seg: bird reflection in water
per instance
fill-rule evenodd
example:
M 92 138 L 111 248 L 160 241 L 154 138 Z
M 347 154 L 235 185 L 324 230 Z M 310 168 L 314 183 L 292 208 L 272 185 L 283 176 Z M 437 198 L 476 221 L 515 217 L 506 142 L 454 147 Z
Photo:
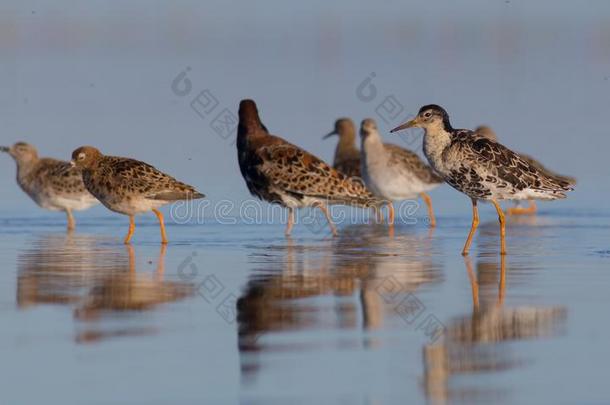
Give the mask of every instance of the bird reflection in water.
M 290 351 L 318 349 L 328 346 L 355 347 L 368 347 L 381 344 L 382 340 L 367 332 L 380 328 L 390 318 L 398 318 L 393 305 L 387 304 L 379 290 L 380 283 L 390 278 L 402 289 L 398 292 L 405 295 L 416 290 L 423 284 L 441 281 L 440 264 L 434 262 L 432 252 L 434 248 L 428 236 L 411 233 L 400 234 L 393 238 L 387 238 L 387 230 L 384 226 L 346 227 L 338 238 L 306 245 L 297 243 L 290 239 L 283 245 L 255 249 L 251 256 L 253 272 L 237 304 L 239 335 L 238 343 L 242 362 L 242 371 L 245 376 L 252 376 L 260 366 L 257 352 L 289 350 Z M 366 333 L 333 338 L 331 333 L 323 339 L 307 339 L 307 343 L 297 337 L 289 339 L 289 343 L 271 342 L 267 335 L 275 333 L 324 330 L 333 331 L 362 329 Z
M 499 399 L 506 393 L 493 387 L 479 388 L 462 388 L 452 387 L 451 380 L 454 376 L 505 370 L 520 366 L 524 362 L 515 357 L 504 343 L 528 339 L 538 339 L 555 335 L 560 326 L 566 322 L 566 310 L 562 307 L 531 307 L 505 308 L 504 304 L 506 287 L 506 255 L 500 258 L 500 270 L 495 262 L 480 261 L 477 266 L 477 274 L 473 271 L 472 260 L 468 257 L 464 258 L 466 269 L 472 292 L 472 314 L 454 320 L 448 324 L 442 343 L 425 346 L 423 350 L 424 370 L 423 386 L 427 397 L 434 403 L 445 403 L 457 398 L 466 401 Z M 497 283 L 497 294 L 489 294 Z
M 118 250 L 111 246 L 104 246 L 103 240 L 97 237 L 69 235 L 47 235 L 33 242 L 32 247 L 21 253 L 18 260 L 17 301 L 18 308 L 26 308 L 44 304 L 62 304 L 74 308 L 74 318 L 80 322 L 75 341 L 84 343 L 97 341 L 112 337 L 151 334 L 156 332 L 156 328 L 148 326 L 140 326 L 137 317 L 121 318 L 109 331 L 103 320 L 116 318 L 118 314 L 133 312 L 150 311 L 160 304 L 177 301 L 192 294 L 192 286 L 182 282 L 164 281 L 164 260 L 167 246 L 161 246 L 155 273 L 137 273 L 136 268 L 136 260 L 133 246 L 125 246 Z

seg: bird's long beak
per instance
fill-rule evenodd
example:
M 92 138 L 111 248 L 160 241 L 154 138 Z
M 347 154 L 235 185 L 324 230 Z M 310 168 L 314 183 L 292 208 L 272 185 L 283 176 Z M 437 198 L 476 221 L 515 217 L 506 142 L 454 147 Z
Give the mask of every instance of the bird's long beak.
M 5 146 L 0 146 L 0 151 L 3 152 L 8 153 L 10 152 L 10 148 Z
M 391 130 L 389 131 L 392 133 L 405 129 L 417 126 L 418 122 L 417 117 L 405 123 L 398 126 Z
M 72 168 L 76 167 L 76 164 L 74 160 L 72 160 L 70 161 L 70 165 Z
M 338 134 L 336 130 L 334 130 L 328 133 L 329 134 L 324 135 L 322 139 L 327 139 L 334 135 L 337 135 Z

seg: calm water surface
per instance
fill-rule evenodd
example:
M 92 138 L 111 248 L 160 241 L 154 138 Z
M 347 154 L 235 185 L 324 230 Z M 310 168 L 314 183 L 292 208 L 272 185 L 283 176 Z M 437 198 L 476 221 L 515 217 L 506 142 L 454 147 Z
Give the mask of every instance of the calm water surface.
M 104 403 L 117 398 L 127 403 L 188 403 L 202 399 L 218 403 L 347 403 L 378 404 L 411 402 L 600 403 L 610 398 L 607 376 L 609 327 L 603 314 L 610 303 L 610 250 L 607 235 L 610 217 L 570 211 L 544 211 L 536 218 L 511 219 L 508 229 L 510 254 L 503 260 L 497 255 L 498 231 L 494 215 L 485 215 L 470 259 L 458 255 L 469 225 L 469 217 L 439 217 L 439 228 L 431 232 L 424 224 L 398 226 L 393 235 L 382 225 L 355 224 L 343 226 L 337 239 L 299 227 L 292 239 L 284 239 L 282 225 L 169 225 L 171 243 L 165 248 L 158 245 L 158 230 L 152 218 L 141 218 L 132 247 L 123 246 L 120 238 L 126 230 L 126 221 L 113 217 L 84 217 L 76 234 L 65 234 L 62 215 L 0 219 L 0 316 L 4 325 L 0 340 L 2 403 L 39 403 L 51 397 L 62 403 Z M 28 390 L 19 381 L 35 381 L 37 390 Z

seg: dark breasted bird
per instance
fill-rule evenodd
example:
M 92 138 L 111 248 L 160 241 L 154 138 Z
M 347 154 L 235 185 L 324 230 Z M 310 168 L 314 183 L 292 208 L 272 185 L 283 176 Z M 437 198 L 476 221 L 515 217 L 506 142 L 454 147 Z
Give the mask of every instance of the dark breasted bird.
M 319 158 L 277 136 L 271 135 L 261 123 L 256 105 L 253 100 L 241 100 L 239 108 L 239 121 L 237 139 L 238 160 L 241 173 L 251 194 L 265 201 L 282 205 L 290 210 L 285 234 L 290 235 L 294 221 L 294 209 L 304 207 L 318 207 L 324 212 L 334 235 L 336 230 L 326 206 L 334 204 L 343 204 L 364 207 L 376 206 L 382 203 L 365 188 L 363 184 L 348 177 L 332 168 Z

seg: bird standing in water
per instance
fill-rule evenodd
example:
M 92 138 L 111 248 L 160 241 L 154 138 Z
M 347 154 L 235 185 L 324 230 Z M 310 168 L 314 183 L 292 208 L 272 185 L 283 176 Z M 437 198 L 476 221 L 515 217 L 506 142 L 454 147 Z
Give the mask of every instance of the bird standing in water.
M 88 192 L 83 182 L 80 170 L 72 167 L 69 162 L 46 158 L 39 158 L 35 146 L 22 142 L 17 142 L 12 147 L 0 146 L 0 151 L 8 153 L 15 161 L 17 165 L 17 182 L 23 191 L 42 208 L 54 211 L 65 211 L 68 222 L 67 228 L 71 231 L 76 227 L 72 211 L 87 209 L 100 202 L 93 195 Z
M 166 234 L 163 215 L 158 209 L 162 206 L 176 201 L 196 199 L 206 197 L 191 186 L 179 181 L 144 162 L 128 158 L 103 155 L 98 149 L 88 146 L 77 148 L 73 153 L 71 163 L 82 172 L 82 177 L 87 190 L 97 198 L 106 207 L 111 210 L 129 216 L 130 222 L 129 232 L 124 240 L 125 245 L 129 243 L 135 229 L 135 215 L 150 211 L 154 212 L 159 221 L 162 240 L 163 245 L 168 242 Z
M 519 153 L 520 156 L 529 163 L 534 166 L 540 171 L 550 177 L 556 178 L 562 181 L 569 182 L 572 186 L 576 185 L 577 180 L 573 177 L 561 175 L 547 168 L 541 163 L 532 157 L 523 153 Z M 530 200 L 527 208 L 523 208 L 518 206 L 509 208 L 506 212 L 510 215 L 532 215 L 536 213 L 537 207 L 534 200 Z M 497 137 L 495 131 L 489 127 L 484 125 L 476 128 L 475 132 L 493 141 L 497 142 Z
M 365 188 L 363 184 L 348 177 L 329 166 L 319 158 L 277 136 L 271 135 L 261 123 L 255 102 L 251 100 L 241 100 L 239 107 L 239 121 L 237 139 L 238 160 L 241 173 L 251 194 L 270 203 L 276 203 L 288 208 L 289 213 L 285 234 L 290 235 L 294 222 L 294 212 L 296 208 L 307 207 L 316 207 L 323 211 L 333 234 L 338 235 L 327 205 L 340 204 L 362 207 L 378 206 L 382 203 Z
M 430 226 L 435 227 L 436 223 L 431 200 L 426 192 L 435 188 L 445 181 L 420 159 L 418 155 L 411 151 L 392 144 L 384 144 L 378 131 L 376 123 L 373 119 L 366 119 L 362 121 L 360 132 L 361 141 L 363 176 L 366 185 L 374 194 L 389 201 L 389 224 L 394 225 L 394 209 L 392 201 L 397 200 L 413 199 L 421 196 L 428 208 Z
M 471 229 L 461 254 L 467 255 L 475 232 L 479 223 L 477 203 L 480 199 L 493 202 L 499 216 L 501 244 L 501 254 L 506 254 L 505 231 L 505 217 L 498 200 L 530 200 L 534 199 L 553 200 L 567 197 L 566 192 L 572 190 L 569 182 L 549 176 L 528 162 L 519 155 L 502 145 L 470 130 L 464 129 L 453 129 L 446 111 L 438 105 L 427 105 L 422 107 L 415 118 L 395 128 L 391 132 L 413 127 L 424 128 L 424 153 L 432 166 L 448 184 L 471 198 L 473 210 L 473 217 Z

